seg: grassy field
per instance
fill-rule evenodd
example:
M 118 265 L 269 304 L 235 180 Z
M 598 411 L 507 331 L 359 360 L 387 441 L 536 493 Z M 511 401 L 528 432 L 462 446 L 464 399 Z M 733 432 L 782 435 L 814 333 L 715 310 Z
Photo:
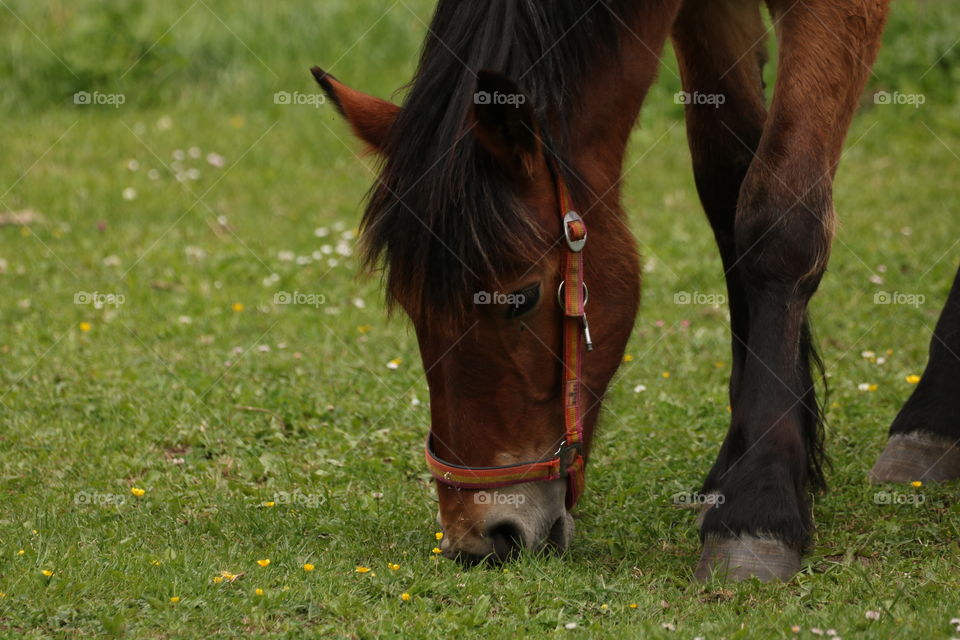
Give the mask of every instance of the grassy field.
M 674 304 L 676 293 L 722 294 L 721 266 L 693 189 L 672 51 L 632 141 L 625 198 L 646 263 L 644 304 L 624 363 L 611 390 L 578 518 L 578 538 L 564 557 L 528 555 L 503 568 L 466 570 L 435 556 L 435 494 L 420 455 L 428 423 L 428 396 L 414 336 L 402 317 L 387 321 L 377 280 L 360 277 L 353 253 L 361 200 L 374 169 L 329 105 L 276 104 L 275 92 L 315 96 L 308 68 L 318 63 L 357 87 L 388 98 L 410 76 L 432 7 L 430 0 L 256 3 L 209 0 L 139 3 L 0 1 L 0 141 L 0 278 L 4 295 L 0 315 L 0 637 L 130 636 L 514 637 L 527 634 L 577 637 L 813 638 L 815 627 L 846 638 L 952 638 L 960 609 L 960 505 L 957 486 L 889 487 L 894 504 L 881 504 L 865 475 L 885 443 L 886 428 L 912 389 L 905 377 L 923 372 L 927 343 L 957 265 L 960 212 L 960 18 L 949 0 L 897 0 L 879 64 L 850 135 L 834 193 L 841 224 L 829 273 L 812 308 L 833 388 L 829 401 L 830 492 L 817 501 L 817 544 L 801 575 L 788 584 L 692 585 L 699 544 L 691 515 L 672 506 L 671 495 L 697 489 L 726 432 L 728 336 L 724 307 Z M 873 104 L 875 90 L 925 96 L 921 106 Z M 911 295 L 916 304 L 875 304 L 882 292 Z M 296 292 L 315 304 L 282 305 L 281 292 Z M 6 213 L 32 211 L 23 225 Z M 74 104 L 82 90 L 93 104 Z

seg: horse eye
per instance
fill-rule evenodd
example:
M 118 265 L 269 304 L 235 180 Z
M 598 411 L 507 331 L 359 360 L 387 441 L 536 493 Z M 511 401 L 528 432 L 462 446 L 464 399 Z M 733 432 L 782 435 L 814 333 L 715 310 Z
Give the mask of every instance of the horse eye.
M 532 310 L 536 305 L 540 297 L 540 284 L 536 283 L 510 294 L 511 298 L 508 309 L 507 318 L 515 318 L 525 314 Z

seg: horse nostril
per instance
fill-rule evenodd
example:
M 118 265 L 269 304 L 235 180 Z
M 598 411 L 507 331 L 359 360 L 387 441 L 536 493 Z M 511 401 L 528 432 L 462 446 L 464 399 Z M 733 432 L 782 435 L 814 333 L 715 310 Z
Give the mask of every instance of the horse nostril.
M 492 560 L 499 562 L 504 562 L 513 559 L 519 551 L 523 545 L 522 535 L 519 527 L 513 523 L 505 522 L 492 527 L 488 532 L 488 536 L 492 542 L 493 547 Z

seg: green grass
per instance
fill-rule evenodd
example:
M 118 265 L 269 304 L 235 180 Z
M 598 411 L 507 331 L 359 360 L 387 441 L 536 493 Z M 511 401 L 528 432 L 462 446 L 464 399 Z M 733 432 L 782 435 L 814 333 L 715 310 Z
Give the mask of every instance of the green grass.
M 671 53 L 632 141 L 625 200 L 647 262 L 643 307 L 623 366 L 610 393 L 578 517 L 578 536 L 566 556 L 525 557 L 503 569 L 465 569 L 433 556 L 435 495 L 420 456 L 429 405 L 415 338 L 402 317 L 387 321 L 378 282 L 359 277 L 355 258 L 335 252 L 341 240 L 348 249 L 372 168 L 332 109 L 275 105 L 274 91 L 314 93 L 307 68 L 319 63 L 361 89 L 388 97 L 410 76 L 432 6 L 427 0 L 395 4 L 349 1 L 269 3 L 118 3 L 8 0 L 0 9 L 0 72 L 6 81 L 0 103 L 0 211 L 33 209 L 43 220 L 1 228 L 0 385 L 0 636 L 124 636 L 516 637 L 522 635 L 714 638 L 794 637 L 790 626 L 833 628 L 844 638 L 951 638 L 950 618 L 960 616 L 960 512 L 956 486 L 897 489 L 926 498 L 921 506 L 877 506 L 865 473 L 884 445 L 886 428 L 911 390 L 904 377 L 923 370 L 927 343 L 957 264 L 960 107 L 956 98 L 960 46 L 951 48 L 960 23 L 949 2 L 899 0 L 870 89 L 925 93 L 922 108 L 866 105 L 854 123 L 834 192 L 841 225 L 830 269 L 812 310 L 830 373 L 830 492 L 816 504 L 817 544 L 801 575 L 787 585 L 694 585 L 690 579 L 699 549 L 692 516 L 671 506 L 673 493 L 697 488 L 725 434 L 728 337 L 724 310 L 673 304 L 676 291 L 722 293 L 721 268 L 692 184 Z M 80 91 L 123 92 L 127 102 L 118 108 L 74 106 L 71 96 Z M 73 302 L 78 291 L 123 294 L 123 305 L 98 309 Z M 878 290 L 926 295 L 920 307 L 875 305 Z M 274 305 L 277 290 L 323 295 L 319 307 Z M 175 150 L 201 149 L 179 162 L 199 177 L 181 184 L 168 172 Z M 122 496 L 120 506 L 83 503 L 89 497 Z M 232 584 L 211 581 L 222 571 L 245 575 Z M 227 159 L 222 170 L 205 162 L 210 151 Z M 861 357 L 866 349 L 887 358 L 882 367 Z

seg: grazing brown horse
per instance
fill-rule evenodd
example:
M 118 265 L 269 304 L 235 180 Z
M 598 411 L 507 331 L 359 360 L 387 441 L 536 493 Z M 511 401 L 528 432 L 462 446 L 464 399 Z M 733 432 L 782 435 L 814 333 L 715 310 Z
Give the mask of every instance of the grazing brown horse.
M 879 44 L 889 0 L 766 0 L 779 41 L 778 80 L 768 107 L 761 74 L 767 55 L 760 0 L 505 0 L 490 3 L 440 0 L 403 107 L 354 91 L 317 67 L 312 73 L 357 135 L 382 157 L 381 177 L 371 191 L 362 227 L 368 265 L 385 264 L 388 296 L 413 319 L 430 389 L 431 423 L 426 460 L 437 481 L 444 554 L 468 562 L 509 557 L 517 548 L 566 547 L 574 531 L 569 511 L 582 489 L 584 466 L 606 388 L 621 360 L 638 305 L 640 278 L 636 247 L 619 200 L 624 151 L 668 37 L 673 39 L 682 75 L 688 133 L 697 187 L 720 250 L 729 292 L 733 353 L 730 389 L 733 423 L 702 491 L 725 497 L 701 515 L 702 555 L 696 577 L 786 579 L 797 571 L 812 534 L 811 492 L 823 486 L 821 415 L 811 373 L 819 364 L 805 312 L 827 265 L 834 225 L 831 189 L 842 145 Z M 921 383 L 913 419 L 903 418 L 874 476 L 878 480 L 914 480 L 939 454 L 940 479 L 960 475 L 960 463 L 947 446 L 959 436 L 960 394 L 948 392 L 960 377 L 960 284 L 956 285 L 931 363 L 944 379 Z

